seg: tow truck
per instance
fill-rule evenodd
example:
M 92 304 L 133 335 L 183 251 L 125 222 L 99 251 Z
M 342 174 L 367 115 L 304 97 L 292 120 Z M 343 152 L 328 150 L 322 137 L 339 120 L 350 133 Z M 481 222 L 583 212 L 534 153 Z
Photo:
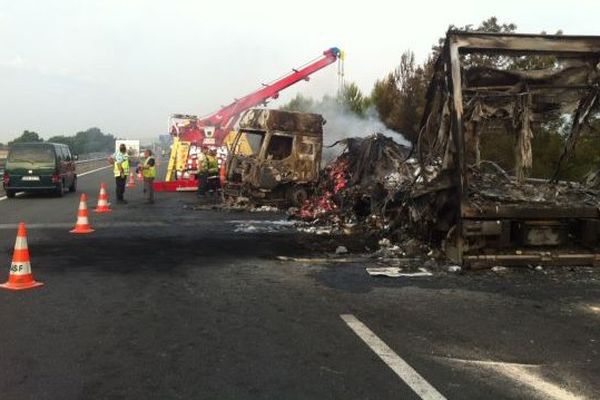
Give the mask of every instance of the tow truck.
M 165 181 L 154 183 L 156 191 L 197 191 L 198 183 L 195 172 L 197 168 L 196 163 L 199 154 L 203 148 L 211 148 L 217 150 L 220 166 L 224 165 L 228 153 L 236 137 L 234 127 L 241 113 L 259 105 L 266 105 L 269 100 L 278 98 L 279 92 L 302 80 L 307 81 L 312 74 L 338 61 L 340 62 L 338 73 L 343 74 L 343 51 L 335 46 L 324 51 L 322 55 L 287 74 L 267 84 L 262 84 L 262 87 L 245 96 L 235 100 L 230 104 L 207 116 L 199 117 L 195 115 L 173 114 L 170 118 L 170 130 L 173 140 Z M 242 139 L 237 139 L 238 146 L 249 148 L 248 143 Z

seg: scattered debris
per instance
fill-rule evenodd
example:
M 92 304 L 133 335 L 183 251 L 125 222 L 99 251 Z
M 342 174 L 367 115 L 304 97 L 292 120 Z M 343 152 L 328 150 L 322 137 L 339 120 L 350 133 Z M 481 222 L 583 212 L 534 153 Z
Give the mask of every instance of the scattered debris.
M 426 277 L 433 276 L 433 274 L 424 268 L 419 268 L 419 272 L 409 272 L 405 273 L 401 272 L 403 268 L 397 267 L 369 267 L 365 269 L 369 275 L 373 276 L 398 277 Z
M 368 259 L 360 257 L 352 258 L 303 258 L 283 256 L 277 256 L 276 258 L 281 261 L 287 261 L 303 263 L 313 263 L 317 264 L 326 263 L 355 263 L 368 261 Z
M 372 276 L 398 277 L 400 277 L 401 272 L 403 268 L 395 267 L 368 267 L 370 268 L 366 268 L 367 273 Z
M 298 231 L 311 234 L 322 235 L 330 235 L 334 233 L 334 229 L 329 227 L 304 226 L 300 225 L 296 227 Z
M 448 266 L 447 271 L 453 273 L 458 273 L 462 271 L 462 267 L 457 265 L 450 265 L 452 266 Z
M 208 210 L 231 211 L 235 212 L 248 211 L 252 209 L 253 207 L 248 198 L 240 197 L 235 199 L 228 199 L 225 201 L 221 201 L 217 202 L 217 200 L 211 201 L 206 200 L 208 199 L 203 199 L 197 204 L 191 208 L 198 211 Z
M 273 220 L 233 220 L 228 222 L 237 225 L 234 229 L 235 232 L 244 233 L 269 233 L 287 231 L 291 231 L 291 227 L 293 226 L 293 221 L 283 220 Z
M 273 206 L 266 205 L 262 205 L 262 206 L 250 209 L 250 212 L 278 212 L 279 210 L 277 207 Z
M 335 251 L 335 254 L 344 254 L 348 253 L 348 249 L 344 246 L 338 246 Z
M 378 243 L 380 247 L 387 247 L 391 246 L 391 241 L 387 238 L 382 238 Z

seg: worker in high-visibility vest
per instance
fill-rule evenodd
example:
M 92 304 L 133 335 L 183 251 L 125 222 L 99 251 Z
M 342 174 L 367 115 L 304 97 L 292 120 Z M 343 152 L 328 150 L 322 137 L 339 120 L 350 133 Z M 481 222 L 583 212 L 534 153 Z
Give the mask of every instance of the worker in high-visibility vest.
M 206 196 L 208 180 L 208 166 L 207 149 L 202 148 L 200 152 L 196 154 L 198 156 L 196 165 L 197 171 L 196 175 L 198 183 L 198 188 L 197 195 L 200 199 Z
M 216 150 L 213 149 L 208 152 L 207 158 L 207 165 L 208 181 L 208 185 L 209 193 L 213 193 L 216 195 L 220 186 L 219 183 L 219 169 L 218 160 L 216 156 Z
M 127 204 L 127 202 L 124 198 L 124 194 L 126 185 L 126 180 L 129 173 L 130 166 L 129 165 L 129 157 L 127 153 L 127 148 L 125 144 L 120 144 L 119 149 L 109 158 L 109 162 L 111 162 L 114 166 L 113 170 L 115 178 L 116 190 L 117 203 L 123 204 Z
M 154 192 L 153 183 L 155 179 L 156 175 L 156 165 L 155 159 L 151 150 L 147 148 L 144 153 L 145 159 L 143 164 L 141 168 L 143 177 L 143 190 L 146 198 L 146 202 L 150 204 L 154 204 Z

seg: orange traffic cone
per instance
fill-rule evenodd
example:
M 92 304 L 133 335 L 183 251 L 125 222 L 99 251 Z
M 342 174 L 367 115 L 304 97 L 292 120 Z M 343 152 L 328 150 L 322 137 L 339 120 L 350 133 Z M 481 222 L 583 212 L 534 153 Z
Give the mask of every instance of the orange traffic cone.
M 84 192 L 81 196 L 78 211 L 76 223 L 75 227 L 69 232 L 79 234 L 84 234 L 94 232 L 89 223 L 88 215 L 87 202 L 87 197 Z
M 134 188 L 136 186 L 135 183 L 135 179 L 133 173 L 134 172 L 130 172 L 129 179 L 127 184 L 127 188 Z
M 0 284 L 0 288 L 12 290 L 23 290 L 38 287 L 43 285 L 43 283 L 35 281 L 32 276 L 27 240 L 27 234 L 25 224 L 21 222 L 18 227 L 18 231 L 11 265 L 9 274 L 9 278 L 7 282 L 3 284 Z
M 143 176 L 141 172 L 141 171 L 137 173 L 137 176 L 138 182 L 142 182 L 143 180 Z
M 109 207 L 108 196 L 105 183 L 101 183 L 99 196 L 98 199 L 97 206 L 94 211 L 97 213 L 107 213 L 112 211 Z
M 226 179 L 226 170 L 225 163 L 224 161 L 221 165 L 219 172 L 220 187 L 223 188 L 225 187 Z

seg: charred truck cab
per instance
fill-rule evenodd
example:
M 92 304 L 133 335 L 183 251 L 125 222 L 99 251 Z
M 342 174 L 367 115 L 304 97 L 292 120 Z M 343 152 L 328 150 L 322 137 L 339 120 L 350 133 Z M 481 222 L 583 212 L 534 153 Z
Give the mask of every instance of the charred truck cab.
M 301 205 L 307 198 L 318 178 L 321 165 L 324 120 L 322 115 L 263 109 L 252 109 L 243 114 L 239 123 L 239 128 L 228 157 L 226 167 L 227 174 L 224 190 L 226 195 L 235 197 L 243 196 L 259 201 L 285 203 L 296 206 Z

